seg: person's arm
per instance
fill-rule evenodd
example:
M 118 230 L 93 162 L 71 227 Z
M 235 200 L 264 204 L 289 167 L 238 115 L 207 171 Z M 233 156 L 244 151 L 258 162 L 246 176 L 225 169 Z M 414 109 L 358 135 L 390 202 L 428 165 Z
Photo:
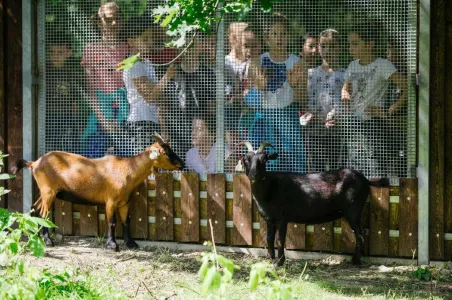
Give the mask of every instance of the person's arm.
M 177 71 L 177 67 L 174 65 L 170 65 L 165 75 L 161 78 L 159 82 L 155 84 L 145 76 L 140 77 L 133 79 L 134 86 L 147 102 L 152 104 L 157 103 L 161 96 L 165 88 L 168 83 L 175 75 Z
M 291 76 L 296 78 L 293 81 L 293 85 L 292 85 L 294 93 L 294 99 L 298 104 L 300 110 L 305 112 L 308 108 L 308 71 L 307 67 L 299 62 L 294 65 L 294 68 L 291 75 L 289 75 L 289 80 Z
M 388 110 L 389 114 L 392 114 L 396 112 L 406 104 L 407 100 L 407 80 L 405 76 L 398 72 L 391 74 L 390 78 L 394 83 L 400 90 L 400 95 L 396 102 L 394 102 Z
M 341 96 L 342 103 L 346 105 L 350 104 L 352 89 L 352 87 L 351 82 L 345 81 L 342 89 Z

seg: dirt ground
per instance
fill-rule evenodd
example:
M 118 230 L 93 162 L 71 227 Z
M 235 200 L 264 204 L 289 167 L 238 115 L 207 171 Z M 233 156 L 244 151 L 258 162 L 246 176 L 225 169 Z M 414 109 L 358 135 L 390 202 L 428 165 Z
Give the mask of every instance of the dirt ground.
M 150 299 L 204 299 L 205 295 L 200 294 L 201 287 L 197 274 L 200 264 L 201 252 L 180 252 L 162 248 L 144 247 L 135 251 L 122 249 L 117 253 L 103 249 L 104 241 L 99 239 L 67 237 L 53 248 L 48 248 L 45 258 L 26 257 L 40 268 L 61 269 L 75 267 L 88 274 L 99 277 L 114 288 L 124 292 L 131 298 Z M 448 263 L 432 269 L 434 280 L 430 282 L 420 281 L 411 275 L 416 266 L 386 266 L 367 264 L 357 267 L 347 262 L 327 260 L 321 261 L 313 261 L 287 260 L 285 268 L 279 271 L 282 277 L 296 286 L 297 297 L 301 299 L 366 299 L 452 299 L 452 264 Z M 227 253 L 223 254 L 242 267 L 234 276 L 236 282 L 230 289 L 228 299 L 250 299 L 250 295 L 247 286 L 248 276 L 251 264 L 265 259 L 248 255 Z

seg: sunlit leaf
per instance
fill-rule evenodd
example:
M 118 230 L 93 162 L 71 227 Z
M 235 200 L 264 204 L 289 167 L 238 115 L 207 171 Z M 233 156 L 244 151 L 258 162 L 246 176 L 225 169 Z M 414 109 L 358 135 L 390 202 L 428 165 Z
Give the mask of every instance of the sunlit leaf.
M 31 220 L 41 226 L 49 228 L 56 228 L 56 225 L 52 222 L 50 220 L 37 217 L 30 217 L 30 221 Z
M 32 251 L 33 255 L 37 257 L 41 257 L 44 256 L 45 252 L 45 245 L 43 240 L 37 235 L 34 235 L 30 237 L 29 244 L 30 248 Z

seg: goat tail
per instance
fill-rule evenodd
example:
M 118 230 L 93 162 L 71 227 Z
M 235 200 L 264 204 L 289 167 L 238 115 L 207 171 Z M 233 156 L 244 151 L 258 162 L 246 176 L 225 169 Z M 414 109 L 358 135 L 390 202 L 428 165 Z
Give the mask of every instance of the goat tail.
M 18 172 L 25 167 L 30 168 L 34 167 L 33 166 L 33 162 L 29 162 L 23 159 L 21 159 L 16 162 L 16 165 L 11 168 L 11 173 L 15 175 Z
M 390 185 L 389 178 L 379 178 L 381 179 L 372 180 L 368 180 L 370 186 L 381 187 L 388 187 Z

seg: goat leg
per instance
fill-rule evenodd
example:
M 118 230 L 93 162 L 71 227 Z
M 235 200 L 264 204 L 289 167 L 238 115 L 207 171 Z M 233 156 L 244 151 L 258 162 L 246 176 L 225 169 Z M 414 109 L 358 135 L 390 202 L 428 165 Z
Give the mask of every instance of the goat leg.
M 110 215 L 109 217 L 109 221 L 108 238 L 106 244 L 106 248 L 109 249 L 116 251 L 119 251 L 119 248 L 116 242 L 115 236 L 116 220 L 116 216 L 114 212 L 114 209 L 112 213 L 108 213 L 109 211 L 107 207 L 106 213 L 107 211 L 107 216 Z
M 278 225 L 278 258 L 274 263 L 275 267 L 280 267 L 284 265 L 285 259 L 284 249 L 286 236 L 287 232 L 287 222 L 285 222 L 281 221 Z
M 272 221 L 267 220 L 266 222 L 267 226 L 267 244 L 268 250 L 267 248 L 269 258 L 273 260 L 275 259 L 275 251 L 274 247 L 276 230 L 276 223 Z
M 124 223 L 124 231 L 123 229 L 124 235 L 124 242 L 125 246 L 129 249 L 135 249 L 139 248 L 138 244 L 132 239 L 130 231 L 130 216 L 131 215 L 127 214 L 126 220 Z

